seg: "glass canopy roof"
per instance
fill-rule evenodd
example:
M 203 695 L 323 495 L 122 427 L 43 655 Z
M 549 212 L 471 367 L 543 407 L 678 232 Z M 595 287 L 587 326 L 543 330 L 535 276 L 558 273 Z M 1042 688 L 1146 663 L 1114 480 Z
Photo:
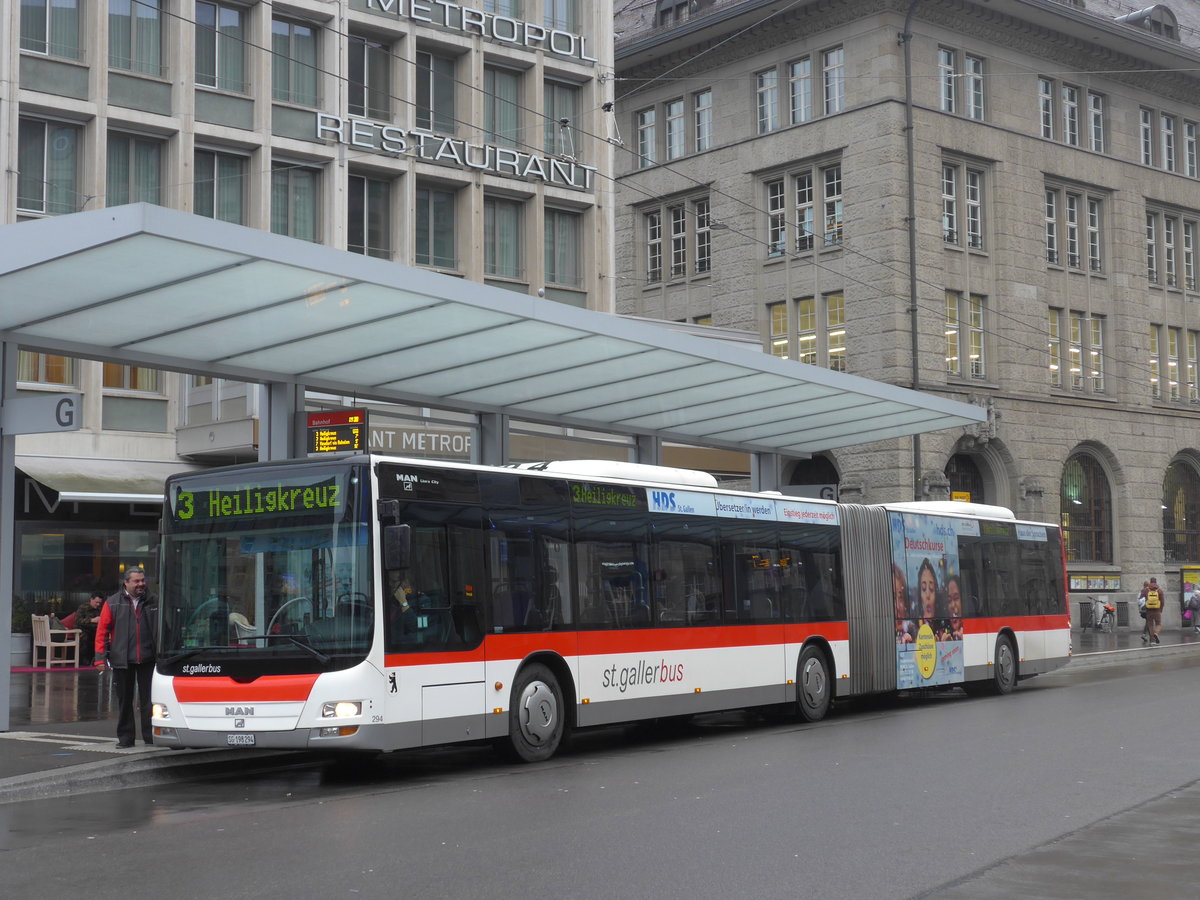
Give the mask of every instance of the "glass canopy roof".
M 319 390 L 468 411 L 500 412 L 533 421 L 652 436 L 696 445 L 796 455 L 984 421 L 984 409 L 642 323 L 159 207 L 137 204 L 0 227 L 0 337 L 31 349 L 257 382 L 292 383 Z

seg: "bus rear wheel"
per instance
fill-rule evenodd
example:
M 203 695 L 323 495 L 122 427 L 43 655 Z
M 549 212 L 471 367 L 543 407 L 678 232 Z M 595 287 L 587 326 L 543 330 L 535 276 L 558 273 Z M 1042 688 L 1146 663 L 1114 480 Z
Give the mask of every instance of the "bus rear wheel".
M 806 722 L 817 722 L 824 718 L 830 707 L 832 696 L 831 692 L 832 688 L 828 665 L 824 655 L 817 647 L 809 646 L 802 650 L 798 664 L 797 691 L 797 707 L 800 718 Z
M 509 735 L 506 749 L 520 762 L 541 762 L 553 756 L 562 741 L 565 729 L 565 709 L 562 690 L 556 677 L 550 669 L 542 664 L 534 663 L 523 669 L 513 687 L 509 715 Z

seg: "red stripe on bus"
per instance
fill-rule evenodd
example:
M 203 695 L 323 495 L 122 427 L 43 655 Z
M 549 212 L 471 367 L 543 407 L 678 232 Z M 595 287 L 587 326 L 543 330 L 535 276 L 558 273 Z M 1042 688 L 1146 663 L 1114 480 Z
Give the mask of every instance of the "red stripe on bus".
M 1016 618 L 986 618 L 964 619 L 964 629 L 966 633 L 996 633 L 1002 628 L 1011 628 L 1015 631 L 1043 631 L 1070 628 L 1069 616 L 1065 614 L 1051 614 Z
M 384 661 L 387 667 L 480 662 L 486 659 L 521 659 L 537 651 L 551 651 L 565 657 L 627 653 L 659 652 L 746 646 L 775 646 L 784 643 L 800 643 L 812 636 L 821 636 L 833 641 L 848 639 L 848 624 L 831 623 L 764 625 L 688 628 L 638 629 L 611 631 L 546 633 L 542 632 L 488 636 L 480 647 L 467 651 L 387 654 Z
M 234 702 L 255 701 L 259 702 L 280 701 L 306 701 L 318 677 L 316 674 L 298 675 L 262 676 L 251 682 L 243 683 L 227 677 L 175 677 L 172 681 L 176 697 L 181 702 Z

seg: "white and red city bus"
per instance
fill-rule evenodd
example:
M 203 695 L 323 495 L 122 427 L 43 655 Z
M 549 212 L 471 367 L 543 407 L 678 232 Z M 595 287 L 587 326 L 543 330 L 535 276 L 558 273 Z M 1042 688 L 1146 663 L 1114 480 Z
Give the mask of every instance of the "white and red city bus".
M 382 750 L 491 739 L 526 761 L 546 760 L 574 727 L 739 708 L 790 705 L 808 722 L 823 718 L 835 698 L 944 685 L 1008 693 L 1018 680 L 1062 666 L 1070 657 L 1070 638 L 1062 547 L 1058 526 L 1016 521 L 1009 510 L 961 503 L 848 504 L 722 489 L 704 473 L 583 460 L 500 468 L 374 456 L 231 467 L 172 477 L 167 485 L 160 578 L 161 644 L 152 692 L 155 740 L 167 746 Z

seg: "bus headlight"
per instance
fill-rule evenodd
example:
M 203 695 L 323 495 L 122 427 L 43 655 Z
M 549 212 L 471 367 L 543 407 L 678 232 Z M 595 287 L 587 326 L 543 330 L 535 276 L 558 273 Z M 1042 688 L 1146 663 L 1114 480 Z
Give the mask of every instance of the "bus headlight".
M 152 718 L 159 719 L 171 719 L 167 705 L 156 703 L 152 705 Z
M 361 716 L 362 710 L 362 703 L 357 701 L 340 701 L 336 702 L 328 702 L 323 704 L 321 715 L 324 718 L 344 718 Z

